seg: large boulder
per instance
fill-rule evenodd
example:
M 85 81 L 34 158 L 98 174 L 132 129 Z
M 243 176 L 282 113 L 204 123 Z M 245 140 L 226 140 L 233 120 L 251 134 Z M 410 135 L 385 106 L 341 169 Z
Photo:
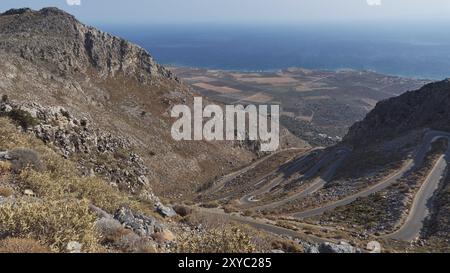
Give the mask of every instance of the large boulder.
M 173 208 L 168 206 L 165 206 L 161 203 L 159 201 L 156 205 L 156 211 L 160 214 L 165 217 L 173 217 L 177 215 L 177 214 Z

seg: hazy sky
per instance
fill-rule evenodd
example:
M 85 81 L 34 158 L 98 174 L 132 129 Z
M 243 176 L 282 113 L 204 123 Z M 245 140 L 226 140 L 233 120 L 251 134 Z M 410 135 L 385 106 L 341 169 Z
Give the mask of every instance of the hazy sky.
M 438 20 L 447 20 L 450 13 L 450 0 L 122 0 L 0 0 L 0 10 L 21 7 L 31 7 L 36 9 L 47 6 L 57 6 L 75 15 L 84 22 L 97 24 L 108 23 L 166 23 L 209 22 L 228 23 L 251 22 L 271 22 L 336 21 L 418 21 L 422 22 Z

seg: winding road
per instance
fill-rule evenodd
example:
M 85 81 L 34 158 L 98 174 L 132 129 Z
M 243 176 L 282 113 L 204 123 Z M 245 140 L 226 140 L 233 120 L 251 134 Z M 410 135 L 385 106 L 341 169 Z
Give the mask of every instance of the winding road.
M 257 183 L 254 185 L 257 187 L 264 182 L 270 177 L 275 174 L 279 174 L 277 176 L 266 184 L 250 193 L 244 196 L 240 199 L 240 203 L 244 205 L 259 201 L 254 199 L 256 196 L 267 193 L 271 191 L 283 182 L 284 182 L 288 179 L 295 173 L 301 172 L 305 167 L 306 163 L 312 158 L 310 158 L 317 149 L 312 149 L 305 154 L 291 162 L 288 162 L 287 166 L 286 166 L 280 170 L 276 170 L 268 174 Z
M 404 241 L 412 241 L 418 237 L 423 227 L 423 223 L 429 214 L 429 209 L 431 205 L 431 201 L 450 164 L 450 133 L 439 131 L 429 130 L 424 136 L 422 143 L 416 151 L 413 157 L 405 162 L 402 168 L 382 181 L 359 192 L 339 200 L 316 208 L 295 213 L 291 216 L 298 219 L 302 219 L 316 216 L 343 206 L 350 204 L 359 198 L 366 197 L 372 194 L 383 190 L 392 185 L 401 178 L 416 170 L 423 165 L 426 155 L 430 151 L 432 143 L 440 139 L 448 139 L 449 146 L 447 150 L 437 161 L 422 184 L 414 199 L 406 220 L 400 228 L 395 232 L 384 237 Z M 283 205 L 291 201 L 299 199 L 312 194 L 326 185 L 327 181 L 330 181 L 342 163 L 352 151 L 348 148 L 344 147 L 337 147 L 335 150 L 328 153 L 323 157 L 302 176 L 302 178 L 314 177 L 320 171 L 327 166 L 325 172 L 317 178 L 305 189 L 297 193 L 280 200 L 271 203 L 258 206 L 256 197 L 268 193 L 280 184 L 285 182 L 289 175 L 300 170 L 304 170 L 308 157 L 311 151 L 298 158 L 291 162 L 289 166 L 283 169 L 284 173 L 281 173 L 266 184 L 241 198 L 240 201 L 243 207 L 250 207 L 256 210 L 272 209 Z M 241 170 L 223 178 L 214 190 L 220 189 L 225 183 L 255 167 L 263 161 L 271 157 L 271 155 Z M 242 222 L 246 222 L 254 226 L 269 225 L 264 223 L 246 218 L 235 216 L 231 216 Z M 257 187 L 263 183 L 268 176 L 274 174 L 271 173 L 254 185 Z M 275 233 L 279 232 L 291 235 L 286 229 L 278 229 Z M 268 229 L 274 228 L 270 225 L 264 227 Z
M 385 237 L 403 241 L 412 241 L 418 237 L 423 227 L 423 223 L 429 214 L 430 201 L 438 187 L 440 182 L 443 178 L 450 163 L 450 144 L 446 153 L 439 158 L 434 167 L 428 175 L 415 197 L 406 221 L 399 230 Z M 425 136 L 422 144 L 416 153 L 413 160 L 408 160 L 406 164 L 397 172 L 376 185 L 340 200 L 317 208 L 293 214 L 295 218 L 301 219 L 319 215 L 327 211 L 334 210 L 335 208 L 347 205 L 362 197 L 366 197 L 372 194 L 380 191 L 392 185 L 409 172 L 414 171 L 422 165 L 427 153 L 431 148 L 432 143 L 440 139 L 446 139 L 450 142 L 450 133 L 438 131 L 428 131 Z
M 269 222 L 249 217 L 231 214 L 226 213 L 217 209 L 210 209 L 198 208 L 198 210 L 205 214 L 214 215 L 244 224 L 248 225 L 254 228 L 268 232 L 277 235 L 283 236 L 287 236 L 293 238 L 303 239 L 307 238 L 313 242 L 317 243 L 328 242 L 337 243 L 337 240 L 327 239 L 322 238 L 312 235 L 307 235 L 303 233 L 298 232 L 294 230 L 281 227 Z
M 291 201 L 299 199 L 311 194 L 324 187 L 328 181 L 330 181 L 338 168 L 351 151 L 348 147 L 339 147 L 334 151 L 328 154 L 324 157 L 306 173 L 303 177 L 306 178 L 312 177 L 324 167 L 328 165 L 327 170 L 321 175 L 317 178 L 304 190 L 280 200 L 268 204 L 257 206 L 253 206 L 252 208 L 257 210 L 272 209 L 283 205 Z M 244 197 L 241 201 L 243 206 L 247 206 L 258 201 L 251 198 L 256 194 L 254 193 Z M 278 177 L 278 179 L 276 179 L 269 184 L 270 186 L 274 187 L 284 181 Z M 261 194 L 270 191 L 270 187 L 267 191 L 267 187 L 264 191 L 257 191 L 256 193 Z M 303 166 L 301 164 L 297 167 L 301 168 Z
M 423 226 L 423 222 L 429 214 L 429 201 L 432 197 L 444 175 L 446 170 L 450 163 L 450 145 L 445 154 L 441 156 L 423 183 L 414 200 L 413 204 L 406 221 L 400 229 L 394 233 L 385 237 L 405 241 L 411 241 L 418 237 Z M 448 140 L 450 144 L 450 133 L 438 131 L 428 131 L 425 136 L 422 144 L 416 153 L 413 160 L 408 160 L 401 170 L 392 175 L 381 182 L 369 188 L 340 200 L 321 207 L 293 214 L 294 217 L 301 219 L 315 216 L 342 206 L 348 205 L 359 198 L 366 197 L 372 194 L 380 191 L 392 185 L 409 172 L 414 171 L 422 165 L 427 153 L 431 148 L 432 143 L 440 139 L 444 138 Z
M 410 211 L 406 220 L 399 230 L 385 237 L 403 241 L 412 241 L 418 238 L 423 227 L 424 222 L 430 213 L 431 202 L 434 195 L 439 186 L 440 183 L 447 173 L 450 165 L 450 134 L 445 133 L 434 137 L 433 141 L 442 138 L 444 138 L 448 140 L 449 145 L 445 154 L 440 157 L 434 167 L 428 175 L 414 198 Z
M 259 165 L 260 164 L 284 152 L 289 151 L 297 151 L 295 150 L 301 151 L 306 149 L 302 148 L 290 148 L 288 149 L 284 149 L 271 154 L 265 157 L 259 159 L 247 166 L 239 170 L 226 175 L 222 177 L 217 181 L 214 184 L 211 188 L 206 191 L 209 193 L 215 193 L 220 191 L 226 184 L 234 179 L 239 176 L 253 169 Z

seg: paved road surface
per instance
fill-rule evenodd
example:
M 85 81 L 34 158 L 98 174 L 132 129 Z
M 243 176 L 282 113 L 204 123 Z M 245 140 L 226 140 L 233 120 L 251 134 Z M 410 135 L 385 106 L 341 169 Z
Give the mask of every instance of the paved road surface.
M 316 236 L 303 234 L 293 230 L 280 227 L 274 224 L 269 223 L 262 220 L 258 220 L 253 218 L 236 215 L 228 214 L 222 211 L 214 209 L 209 209 L 199 208 L 200 211 L 205 214 L 216 215 L 222 217 L 241 223 L 246 224 L 260 230 L 263 230 L 270 233 L 282 236 L 288 236 L 294 238 L 303 239 L 307 238 L 311 241 L 317 243 L 327 242 L 338 243 L 334 240 L 321 238 Z
M 228 174 L 224 176 L 214 183 L 214 184 L 211 188 L 206 191 L 209 193 L 215 193 L 221 190 L 226 184 L 234 179 L 239 176 L 253 169 L 265 161 L 270 159 L 279 154 L 287 151 L 291 151 L 299 150 L 297 151 L 306 150 L 303 148 L 288 148 L 290 149 L 286 149 L 278 151 L 267 156 L 259 159 L 246 167 L 232 173 Z
M 263 178 L 254 186 L 257 187 L 264 182 L 270 177 L 274 175 L 279 174 L 268 183 L 248 194 L 244 196 L 240 199 L 240 203 L 245 206 L 246 205 L 250 205 L 257 201 L 254 197 L 260 195 L 271 192 L 270 191 L 274 188 L 284 182 L 288 179 L 295 173 L 301 172 L 306 166 L 306 165 L 315 151 L 319 149 L 312 149 L 305 154 L 298 158 L 292 161 L 287 163 L 285 167 L 281 169 L 278 169 L 270 173 Z M 306 177 L 306 173 L 303 177 Z
M 446 171 L 450 165 L 450 145 L 445 154 L 441 156 L 432 170 L 429 174 L 414 198 L 411 209 L 405 222 L 401 228 L 392 234 L 388 235 L 387 238 L 395 239 L 405 241 L 412 241 L 419 237 L 424 223 L 430 212 L 431 200 L 439 186 L 440 181 L 444 178 Z M 445 138 L 450 142 L 450 135 L 446 135 Z
M 429 203 L 450 164 L 450 146 L 445 154 L 441 156 L 425 180 L 415 197 L 407 219 L 402 227 L 394 233 L 385 237 L 399 240 L 410 241 L 418 237 L 423 226 L 423 222 L 429 214 Z M 438 139 L 445 138 L 450 141 L 450 133 L 438 131 L 428 131 L 425 136 L 422 144 L 416 152 L 413 159 L 408 160 L 400 170 L 379 183 L 359 192 L 355 194 L 317 208 L 293 214 L 294 217 L 302 219 L 318 215 L 336 208 L 347 205 L 362 197 L 366 197 L 374 193 L 381 191 L 390 186 L 409 173 L 415 171 L 422 165 L 426 155 L 431 148 L 432 143 Z M 336 171 L 351 151 L 346 148 L 341 148 L 335 153 L 330 153 L 321 160 L 306 173 L 305 176 L 312 176 L 325 166 L 329 165 L 325 173 L 315 180 L 309 187 L 302 191 L 286 198 L 269 204 L 253 207 L 252 208 L 260 210 L 274 208 L 278 207 L 285 204 L 290 201 L 299 199 L 315 192 L 323 187 L 334 175 Z M 254 196 L 266 193 L 284 181 L 285 176 L 278 176 L 268 184 L 248 195 L 241 198 L 243 206 L 258 203 Z M 262 162 L 279 153 L 266 157 L 239 171 L 224 177 L 214 188 L 215 191 L 219 190 L 225 183 L 255 167 Z M 277 230 L 285 234 L 292 231 L 278 227 L 274 227 L 268 224 L 241 217 L 235 220 L 251 223 L 254 226 L 264 227 L 277 233 Z M 294 169 L 303 167 L 304 163 L 302 160 L 296 160 L 298 166 L 294 165 Z
M 423 222 L 429 214 L 428 204 L 444 175 L 446 170 L 450 163 L 450 145 L 445 155 L 441 156 L 424 182 L 421 188 L 416 195 L 409 215 L 404 225 L 396 232 L 386 237 L 396 239 L 406 241 L 411 241 L 418 237 L 423 226 Z M 409 161 L 403 166 L 401 170 L 383 181 L 371 187 L 356 194 L 318 208 L 296 213 L 293 216 L 301 219 L 319 215 L 327 211 L 333 210 L 338 207 L 347 205 L 353 202 L 358 198 L 362 197 L 366 197 L 372 194 L 380 191 L 395 183 L 399 179 L 409 172 L 417 169 L 422 165 L 426 155 L 430 149 L 433 142 L 439 139 L 444 138 L 448 139 L 450 144 L 450 133 L 435 131 L 429 131 L 425 137 L 423 143 L 417 152 L 414 159 Z
M 324 187 L 327 182 L 331 180 L 339 166 L 341 165 L 345 158 L 349 155 L 350 151 L 348 148 L 340 148 L 334 153 L 330 153 L 329 156 L 320 161 L 312 168 L 313 172 L 320 170 L 326 163 L 330 162 L 330 157 L 332 162 L 324 174 L 317 178 L 304 190 L 300 192 L 287 197 L 281 200 L 264 205 L 253 207 L 253 208 L 258 210 L 271 209 L 276 208 L 285 204 L 291 201 L 303 198 L 311 194 Z M 311 174 L 305 174 L 305 176 L 309 176 Z

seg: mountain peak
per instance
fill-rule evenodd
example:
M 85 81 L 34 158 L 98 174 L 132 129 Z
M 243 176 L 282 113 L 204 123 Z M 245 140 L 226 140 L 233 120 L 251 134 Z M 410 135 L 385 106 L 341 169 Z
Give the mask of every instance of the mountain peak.
M 121 73 L 128 78 L 134 78 L 143 83 L 148 83 L 158 78 L 168 78 L 175 79 L 171 72 L 156 63 L 151 55 L 144 49 L 123 39 L 101 31 L 81 23 L 73 16 L 57 8 L 50 7 L 35 11 L 28 8 L 17 9 L 6 11 L 0 18 L 0 53 L 5 53 L 9 56 L 14 55 L 33 63 L 37 63 L 52 67 L 51 70 L 56 70 L 63 74 L 85 73 L 89 71 L 97 71 L 100 78 L 104 78 Z
M 60 9 L 56 7 L 47 7 L 37 11 L 27 7 L 23 8 L 16 8 L 10 9 L 0 14 L 2 16 L 21 15 L 27 13 L 31 13 L 47 15 L 63 15 L 73 17 L 73 16 L 63 10 Z
M 33 12 L 33 10 L 29 8 L 21 8 L 17 9 L 10 9 L 6 11 L 5 12 L 0 14 L 0 16 L 1 16 L 18 15 L 29 12 Z

